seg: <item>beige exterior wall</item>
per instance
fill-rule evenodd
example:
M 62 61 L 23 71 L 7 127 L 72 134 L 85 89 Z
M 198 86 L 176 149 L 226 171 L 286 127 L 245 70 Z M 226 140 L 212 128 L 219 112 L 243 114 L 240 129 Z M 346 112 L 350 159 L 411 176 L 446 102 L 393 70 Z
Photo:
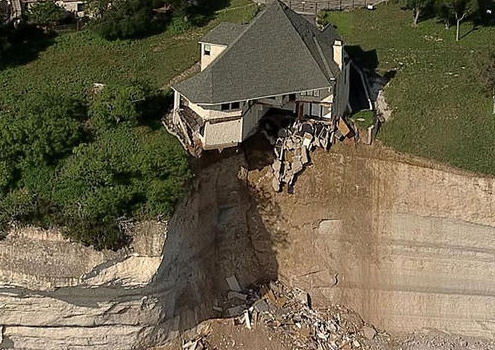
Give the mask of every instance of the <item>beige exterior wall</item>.
M 270 107 L 257 104 L 255 104 L 247 112 L 242 119 L 243 123 L 242 124 L 242 141 L 246 140 L 249 137 L 253 135 L 256 130 L 259 121 L 266 113 Z
M 216 59 L 227 47 L 222 45 L 218 45 L 205 43 L 201 43 L 201 71 L 202 71 Z M 204 51 L 205 45 L 210 45 L 211 48 L 210 55 L 204 55 Z
M 196 104 L 189 101 L 176 92 L 174 101 L 175 109 L 179 108 L 182 98 L 182 104 L 186 105 L 190 108 L 204 120 L 205 124 L 203 133 L 198 135 L 205 149 L 225 148 L 230 146 L 234 146 L 245 140 L 255 132 L 259 121 L 266 113 L 271 108 L 275 108 L 284 109 L 292 112 L 296 112 L 296 105 L 295 101 L 289 101 L 289 95 L 277 96 L 273 99 L 267 98 L 259 99 L 253 104 L 245 102 L 241 102 L 241 109 L 230 111 L 223 111 L 208 109 L 209 107 Z M 296 93 L 296 101 L 305 102 L 304 111 L 307 115 L 314 114 L 316 110 L 320 111 L 316 115 L 330 117 L 333 99 L 333 92 L 331 88 L 319 89 L 319 96 L 304 95 L 300 93 Z M 313 103 L 313 114 L 310 110 L 310 103 Z M 323 111 L 320 110 L 320 106 L 324 106 Z
M 242 118 L 238 119 L 215 123 L 207 122 L 205 126 L 204 144 L 204 148 L 207 149 L 222 148 L 236 145 L 242 141 Z
M 241 116 L 243 112 L 243 109 L 239 110 L 227 111 L 222 111 L 212 110 L 206 109 L 196 104 L 189 102 L 188 103 L 188 107 L 190 108 L 199 115 L 205 120 L 228 118 L 239 116 Z

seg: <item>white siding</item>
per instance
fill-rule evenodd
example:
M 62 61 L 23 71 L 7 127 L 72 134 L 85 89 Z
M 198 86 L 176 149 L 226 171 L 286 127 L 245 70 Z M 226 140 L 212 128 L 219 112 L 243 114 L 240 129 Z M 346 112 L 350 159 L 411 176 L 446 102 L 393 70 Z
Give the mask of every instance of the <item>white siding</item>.
M 216 59 L 226 48 L 226 46 L 220 45 L 201 43 L 201 71 L 202 71 Z M 204 54 L 205 45 L 210 45 L 211 51 L 210 49 L 210 54 L 209 56 Z

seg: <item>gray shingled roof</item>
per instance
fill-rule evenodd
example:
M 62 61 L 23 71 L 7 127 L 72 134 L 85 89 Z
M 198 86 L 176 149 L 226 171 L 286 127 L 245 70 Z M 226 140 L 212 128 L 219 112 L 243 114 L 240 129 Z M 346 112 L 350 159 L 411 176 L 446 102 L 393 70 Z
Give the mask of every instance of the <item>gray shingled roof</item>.
M 248 24 L 238 24 L 226 22 L 223 22 L 201 38 L 200 42 L 228 46 L 247 28 Z
M 332 26 L 321 32 L 312 24 L 279 1 L 276 1 L 259 14 L 219 57 L 203 71 L 173 87 L 192 102 L 202 104 L 216 104 L 253 99 L 261 97 L 329 87 L 333 78 L 340 72 L 333 60 L 333 41 L 340 38 Z

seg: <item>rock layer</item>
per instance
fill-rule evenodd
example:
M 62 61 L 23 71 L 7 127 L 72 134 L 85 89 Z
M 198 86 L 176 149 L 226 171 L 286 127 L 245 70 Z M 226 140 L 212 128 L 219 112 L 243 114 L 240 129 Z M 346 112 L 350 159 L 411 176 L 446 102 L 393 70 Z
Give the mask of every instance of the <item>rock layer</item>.
M 365 148 L 354 150 L 343 148 L 335 152 L 314 154 L 313 165 L 298 178 L 295 195 L 274 194 L 270 188 L 270 169 L 257 170 L 244 162 L 242 155 L 223 156 L 201 170 L 192 194 L 179 208 L 167 227 L 161 226 L 159 236 L 136 238 L 133 251 L 105 257 L 77 245 L 50 260 L 51 249 L 31 250 L 33 261 L 62 266 L 63 254 L 73 254 L 67 261 L 75 269 L 58 274 L 54 268 L 49 278 L 68 277 L 78 279 L 75 288 L 66 283 L 46 285 L 37 282 L 36 269 L 26 267 L 30 259 L 25 238 L 0 243 L 10 253 L 3 258 L 23 253 L 25 264 L 12 264 L 2 270 L 4 287 L 0 288 L 0 325 L 3 329 L 1 348 L 32 349 L 139 349 L 161 344 L 185 331 L 192 330 L 203 320 L 214 316 L 212 308 L 216 298 L 227 289 L 226 277 L 235 275 L 244 287 L 262 280 L 280 278 L 311 293 L 317 306 L 337 302 L 352 307 L 368 321 L 388 330 L 406 332 L 427 327 L 463 334 L 493 338 L 494 302 L 493 265 L 495 223 L 493 189 L 495 179 L 461 172 L 426 162 Z M 24 284 L 17 282 L 15 272 L 28 274 Z

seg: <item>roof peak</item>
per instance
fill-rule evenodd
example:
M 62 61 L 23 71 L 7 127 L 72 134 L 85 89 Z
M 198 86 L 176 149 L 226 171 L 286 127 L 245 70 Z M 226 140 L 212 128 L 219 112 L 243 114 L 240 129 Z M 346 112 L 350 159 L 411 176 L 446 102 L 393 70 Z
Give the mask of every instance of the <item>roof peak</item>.
M 321 31 L 314 25 L 279 0 L 275 0 L 261 12 L 254 19 L 204 71 L 174 87 L 193 102 L 203 104 L 216 104 L 224 102 L 242 100 L 293 92 L 328 87 L 332 85 L 332 81 L 340 71 L 333 60 L 333 43 L 336 36 L 334 31 Z

